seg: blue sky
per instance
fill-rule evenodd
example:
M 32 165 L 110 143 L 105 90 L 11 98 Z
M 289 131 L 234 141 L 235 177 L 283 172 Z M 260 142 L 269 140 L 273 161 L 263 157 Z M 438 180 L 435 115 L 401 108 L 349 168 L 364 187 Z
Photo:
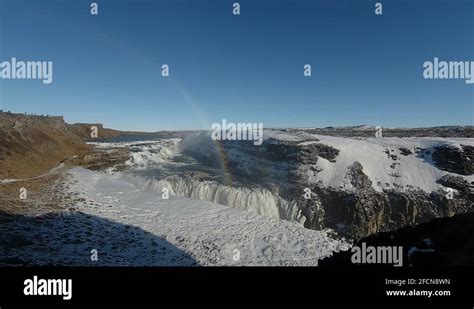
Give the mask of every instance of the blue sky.
M 73 0 L 49 1 L 0 0 L 0 62 L 15 57 L 20 60 L 53 61 L 54 79 L 52 85 L 44 85 L 38 80 L 0 80 L 0 101 L 4 110 L 61 115 L 69 122 L 100 122 L 110 128 L 153 131 L 157 130 L 209 128 L 211 123 L 226 119 L 232 122 L 262 122 L 265 127 L 318 127 L 366 124 L 392 126 L 470 125 L 474 124 L 474 85 L 466 85 L 463 80 L 423 80 L 423 63 L 436 57 L 445 60 L 467 61 L 474 60 L 474 1 L 468 0 L 383 0 L 383 16 L 374 15 L 375 1 L 328 0 L 320 1 L 293 0 L 277 1 L 263 0 L 241 1 L 241 16 L 232 15 L 233 0 L 165 0 L 151 1 L 99 0 L 99 16 L 90 15 L 90 1 Z M 161 77 L 161 64 L 170 65 L 170 78 Z M 302 70 L 305 64 L 312 64 L 312 77 L 305 77 Z

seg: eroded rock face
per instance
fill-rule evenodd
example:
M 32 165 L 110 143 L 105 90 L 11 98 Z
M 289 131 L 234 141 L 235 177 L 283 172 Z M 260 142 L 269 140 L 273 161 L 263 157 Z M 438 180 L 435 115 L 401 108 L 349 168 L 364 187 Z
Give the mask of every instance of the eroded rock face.
M 325 158 L 331 162 L 335 162 L 340 150 L 333 147 L 320 143 L 301 144 L 298 142 L 292 142 L 290 141 L 282 142 L 278 140 L 270 138 L 265 140 L 262 145 L 254 145 L 253 141 L 215 141 L 220 144 L 224 151 L 228 152 L 233 149 L 237 149 L 244 154 L 260 159 L 272 161 L 281 161 L 287 163 L 291 163 L 316 164 L 319 157 Z
M 439 169 L 458 174 L 463 175 L 469 175 L 474 174 L 474 147 L 465 145 L 461 145 L 461 149 L 451 146 L 443 146 L 435 147 L 435 151 L 433 152 L 432 157 L 436 164 Z
M 453 216 L 454 214 L 474 211 L 474 201 L 472 193 L 466 187 L 467 183 L 463 182 L 458 187 L 461 192 L 452 199 L 448 199 L 443 191 L 430 193 L 420 190 L 412 190 L 405 192 L 390 190 L 382 192 L 377 192 L 372 188 L 371 183 L 357 162 L 350 167 L 350 172 L 353 176 L 352 180 L 356 189 L 353 193 L 337 189 L 313 187 L 318 197 L 304 205 L 312 211 L 302 211 L 308 220 L 304 223 L 307 228 L 319 229 L 325 227 L 329 227 L 336 230 L 344 235 L 357 239 L 379 232 L 391 231 L 399 228 L 429 221 L 435 218 Z M 322 208 L 318 211 L 312 210 Z
M 364 172 L 363 166 L 357 160 L 347 169 L 347 176 L 354 190 L 348 191 L 336 188 L 327 188 L 316 185 L 311 186 L 312 196 L 309 200 L 299 197 L 298 204 L 303 214 L 306 218 L 305 227 L 313 229 L 321 229 L 327 227 L 334 229 L 342 234 L 355 239 L 359 239 L 375 233 L 389 231 L 408 226 L 429 221 L 439 217 L 449 217 L 459 213 L 474 212 L 474 200 L 472 192 L 472 185 L 459 176 L 446 175 L 438 181 L 441 185 L 458 190 L 453 199 L 449 199 L 444 191 L 430 193 L 417 189 L 403 191 L 391 189 L 378 192 L 373 189 L 372 182 Z M 303 191 L 306 185 L 303 177 L 295 178 L 293 194 Z
M 209 147 L 210 151 L 202 151 L 200 147 L 185 146 L 182 150 L 183 153 L 191 156 L 202 163 L 209 166 L 219 167 L 224 159 L 226 166 L 233 175 L 243 175 L 245 178 L 253 180 L 259 184 L 270 189 L 274 183 L 279 187 L 281 191 L 292 191 L 294 188 L 294 184 L 298 184 L 301 177 L 298 173 L 298 165 L 304 164 L 310 166 L 314 166 L 320 157 L 324 158 L 332 162 L 336 160 L 339 153 L 339 150 L 330 146 L 319 143 L 315 140 L 308 144 L 301 144 L 300 142 L 288 141 L 283 142 L 276 139 L 269 138 L 264 140 L 262 145 L 254 145 L 253 141 L 213 141 L 213 146 Z M 214 151 L 217 147 L 219 151 Z
M 104 171 L 108 168 L 115 167 L 116 170 L 120 170 L 125 168 L 124 166 L 125 162 L 129 159 L 130 155 L 128 149 L 124 148 L 117 148 L 113 149 L 109 149 L 105 150 L 100 149 L 96 149 L 92 152 L 84 157 L 82 165 L 87 168 L 93 170 Z
M 324 188 L 317 186 L 313 186 L 314 199 L 322 210 L 314 213 L 303 211 L 307 218 L 305 222 L 306 227 L 315 229 L 327 227 L 335 229 L 344 234 L 357 238 L 377 232 L 383 222 L 382 215 L 385 202 L 382 194 L 377 193 L 372 186 L 372 182 L 363 172 L 363 166 L 357 161 L 348 167 L 347 174 L 350 182 L 356 190 L 352 192 L 331 188 Z
M 456 190 L 460 191 L 460 194 L 470 198 L 473 199 L 474 191 L 474 184 L 470 183 L 461 177 L 459 176 L 448 175 L 444 175 L 444 176 L 437 180 L 437 182 L 445 187 L 450 188 L 456 189 Z
M 441 127 L 419 128 L 383 128 L 383 136 L 388 137 L 457 137 L 474 138 L 474 126 L 439 126 Z M 334 136 L 355 137 L 374 137 L 375 127 L 373 126 L 362 125 L 362 126 L 339 127 L 335 128 L 333 127 L 309 129 L 302 130 L 311 134 L 317 134 Z M 289 132 L 300 132 L 302 129 L 288 129 Z
M 399 149 L 402 155 L 406 156 L 412 154 L 412 151 L 404 147 L 400 147 Z
M 324 144 L 318 143 L 312 143 L 314 144 L 303 145 L 299 145 L 297 149 L 298 153 L 297 158 L 299 163 L 310 164 L 316 164 L 318 157 L 324 158 L 331 162 L 335 162 L 337 157 L 339 153 L 339 150 L 333 147 Z
M 331 228 L 348 237 L 358 239 L 379 232 L 388 231 L 428 221 L 438 217 L 447 217 L 455 214 L 474 211 L 474 203 L 472 193 L 472 184 L 467 183 L 462 177 L 446 176 L 437 182 L 443 186 L 458 190 L 452 199 L 447 198 L 446 191 L 429 192 L 410 187 L 385 186 L 381 183 L 376 185 L 385 187 L 382 192 L 375 190 L 373 182 L 364 171 L 364 166 L 355 160 L 346 170 L 345 178 L 350 188 L 325 186 L 311 181 L 309 176 L 318 174 L 322 169 L 317 164 L 321 157 L 331 162 L 337 162 L 340 150 L 316 140 L 306 142 L 284 141 L 267 138 L 261 146 L 255 146 L 252 141 L 231 141 L 219 142 L 230 171 L 234 175 L 241 175 L 270 190 L 286 201 L 295 202 L 302 215 L 305 217 L 304 226 L 313 229 Z M 434 151 L 433 158 L 438 158 L 444 167 L 459 172 L 472 174 L 472 147 L 463 145 L 463 149 L 438 147 L 438 149 L 430 149 L 429 156 Z M 398 168 L 400 157 L 387 150 L 386 154 L 392 169 Z M 408 149 L 404 149 L 399 151 L 401 156 L 415 155 Z M 217 162 L 218 158 L 207 157 L 208 162 Z M 304 196 L 307 189 L 312 192 L 309 198 Z M 429 150 L 423 149 L 423 153 Z
M 388 232 L 381 233 L 363 238 L 355 244 L 360 247 L 364 243 L 368 246 L 402 246 L 403 250 L 403 267 L 416 267 L 427 268 L 443 266 L 471 266 L 474 259 L 474 240 L 472 236 L 474 232 L 474 213 L 466 213 L 444 218 L 437 218 L 429 222 L 423 223 L 416 226 L 410 226 Z M 339 252 L 330 257 L 324 259 L 317 265 L 320 267 L 336 267 L 339 269 L 346 267 L 353 269 L 354 265 L 351 260 L 352 252 L 350 250 Z M 369 264 L 370 270 L 388 268 L 393 268 L 393 264 Z M 359 265 L 361 268 L 365 265 Z

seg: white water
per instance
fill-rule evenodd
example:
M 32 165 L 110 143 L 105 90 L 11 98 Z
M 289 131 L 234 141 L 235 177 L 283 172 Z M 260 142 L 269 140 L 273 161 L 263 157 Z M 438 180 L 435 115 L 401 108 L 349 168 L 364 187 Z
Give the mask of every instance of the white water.
M 163 200 L 160 193 L 150 191 L 138 190 L 118 174 L 109 175 L 80 168 L 74 168 L 71 173 L 69 190 L 82 196 L 85 200 L 77 205 L 79 212 L 136 227 L 164 239 L 180 251 L 170 250 L 169 246 L 155 246 L 156 253 L 150 253 L 150 243 L 146 241 L 133 242 L 117 251 L 108 246 L 101 249 L 102 254 L 107 253 L 107 257 L 99 260 L 101 265 L 174 266 L 189 266 L 192 261 L 184 256 L 190 256 L 201 265 L 296 266 L 317 266 L 319 260 L 341 250 L 350 249 L 350 244 L 344 240 L 336 240 L 329 236 L 327 232 L 307 229 L 298 224 L 232 208 L 205 201 L 173 196 L 167 200 Z M 113 242 L 121 241 L 130 232 L 125 232 L 121 229 L 112 235 L 98 226 L 93 234 L 97 238 Z M 59 256 L 71 255 L 74 259 L 78 252 L 90 250 L 79 245 L 69 246 L 50 244 L 58 248 Z M 64 226 L 72 232 L 77 225 Z M 240 255 L 236 259 L 236 251 Z
M 131 149 L 130 158 L 126 163 L 132 170 L 123 174 L 121 178 L 141 190 L 152 191 L 161 193 L 163 188 L 167 188 L 172 195 L 207 201 L 239 209 L 253 212 L 257 214 L 275 218 L 279 218 L 294 222 L 304 223 L 305 218 L 301 213 L 295 202 L 284 200 L 270 190 L 260 187 L 253 188 L 239 187 L 233 187 L 213 181 L 203 180 L 198 180 L 182 177 L 176 175 L 160 178 L 152 173 L 145 176 L 133 170 L 141 171 L 145 169 L 160 166 L 170 162 L 172 158 L 180 153 L 180 139 L 168 139 L 156 141 L 149 141 L 101 143 L 92 143 L 96 146 L 103 148 L 127 147 Z M 173 174 L 172 166 L 166 168 Z M 199 143 L 200 147 L 205 147 L 204 143 Z M 113 172 L 113 168 L 109 171 Z
M 131 166 L 138 167 L 146 167 L 152 164 L 164 163 L 178 152 L 179 139 L 174 139 L 170 140 L 166 140 L 161 143 L 151 143 L 143 145 L 131 146 L 132 151 L 130 159 L 125 163 Z
M 133 173 L 126 173 L 122 178 L 142 190 L 161 192 L 163 188 L 169 189 L 171 194 L 190 198 L 203 200 L 235 208 L 254 212 L 261 215 L 283 219 L 294 222 L 304 223 L 305 218 L 297 207 L 296 202 L 289 202 L 281 198 L 276 194 L 264 188 L 255 188 L 233 187 L 220 184 L 213 181 L 201 181 L 190 179 L 186 179 L 176 176 L 168 177 L 165 179 L 156 179 L 144 177 Z
M 179 152 L 178 147 L 181 139 L 164 139 L 166 140 L 154 141 L 145 141 L 123 142 L 93 142 L 87 143 L 100 148 L 115 148 L 128 147 L 131 151 L 129 160 L 124 163 L 133 168 L 144 168 L 158 164 L 167 162 L 168 160 Z

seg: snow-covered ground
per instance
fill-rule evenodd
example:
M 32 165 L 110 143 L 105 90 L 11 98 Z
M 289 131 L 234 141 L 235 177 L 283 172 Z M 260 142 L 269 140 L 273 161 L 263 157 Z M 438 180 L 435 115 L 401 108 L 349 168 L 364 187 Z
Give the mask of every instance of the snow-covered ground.
M 160 179 L 148 176 L 143 176 L 133 171 L 128 173 L 123 174 L 122 178 L 138 188 L 149 191 L 162 192 L 163 188 L 167 188 L 171 194 L 194 199 L 203 200 L 247 211 L 251 211 L 264 216 L 279 218 L 303 224 L 305 219 L 301 212 L 296 206 L 296 202 L 289 202 L 283 199 L 269 190 L 261 187 L 257 188 L 236 187 L 232 186 L 224 185 L 214 181 L 210 181 L 189 179 L 184 179 L 175 175 L 164 179 Z
M 384 188 L 404 191 L 408 189 L 421 189 L 429 193 L 443 188 L 435 181 L 447 174 L 451 174 L 462 177 L 469 182 L 474 181 L 474 175 L 466 176 L 454 174 L 438 169 L 431 158 L 435 147 L 444 145 L 453 146 L 458 148 L 462 145 L 474 146 L 474 139 L 470 138 L 415 137 L 353 138 L 308 134 L 300 136 L 301 144 L 319 143 L 333 147 L 340 151 L 334 163 L 320 157 L 317 164 L 318 174 L 308 170 L 308 179 L 313 183 L 319 183 L 323 186 L 351 190 L 352 186 L 346 176 L 348 168 L 357 160 L 363 167 L 363 171 L 370 179 L 375 190 L 381 192 Z M 272 138 L 290 141 L 298 141 L 294 135 L 277 131 L 265 131 L 265 138 Z M 401 154 L 400 148 L 411 150 L 411 154 L 405 155 Z M 417 150 L 424 149 L 424 153 L 420 155 Z M 392 155 L 396 156 L 397 160 L 391 159 Z
M 86 214 L 138 228 L 164 239 L 172 245 L 189 255 L 201 265 L 317 265 L 319 259 L 329 256 L 336 251 L 348 249 L 350 245 L 345 240 L 336 240 L 328 236 L 327 231 L 318 231 L 307 229 L 298 224 L 204 201 L 170 195 L 169 199 L 163 199 L 160 192 L 140 190 L 126 181 L 118 174 L 109 175 L 80 168 L 71 169 L 70 190 L 82 194 L 85 200 L 78 205 L 76 209 Z M 157 265 L 160 259 L 168 261 L 178 261 L 175 265 L 187 265 L 188 259 L 172 259 L 167 255 L 177 253 L 164 249 L 151 256 L 150 261 L 141 261 L 146 265 Z M 134 248 L 134 252 L 145 249 L 139 246 Z
M 77 206 L 80 212 L 125 225 L 133 226 L 164 240 L 178 250 L 159 249 L 156 255 L 149 255 L 139 263 L 146 265 L 192 265 L 196 263 L 203 265 L 317 265 L 318 260 L 331 254 L 335 251 L 349 249 L 350 243 L 329 237 L 327 231 L 315 231 L 303 227 L 304 218 L 292 200 L 288 202 L 258 184 L 242 185 L 237 181 L 231 186 L 215 177 L 221 173 L 200 164 L 180 151 L 191 150 L 205 156 L 220 151 L 203 131 L 184 140 L 175 139 L 118 143 L 97 143 L 96 147 L 130 147 L 131 153 L 127 171 L 107 174 L 76 168 L 72 170 L 71 190 L 81 193 L 86 200 Z M 271 143 L 290 142 L 305 145 L 316 143 L 330 146 L 340 151 L 333 162 L 319 156 L 315 167 L 304 164 L 285 167 L 300 169 L 311 183 L 350 191 L 354 190 L 347 170 L 357 161 L 362 165 L 363 171 L 370 179 L 375 190 L 380 192 L 386 189 L 406 190 L 419 189 L 429 192 L 443 189 L 436 181 L 443 176 L 450 173 L 437 168 L 432 159 L 434 148 L 443 145 L 458 147 L 462 145 L 474 146 L 474 139 L 458 138 L 417 137 L 413 138 L 350 138 L 308 134 L 302 131 L 296 134 L 278 130 L 266 130 L 265 139 L 272 139 Z M 225 148 L 226 160 L 239 163 L 240 168 L 252 170 L 260 158 L 250 155 L 238 147 Z M 285 178 L 285 174 L 280 174 L 286 162 L 268 162 L 275 177 Z M 169 199 L 162 199 L 162 188 L 168 188 L 170 193 Z M 137 244 L 133 251 L 148 250 L 145 244 Z M 474 180 L 474 175 L 464 176 L 456 174 L 470 182 Z M 180 252 L 192 258 L 179 257 Z

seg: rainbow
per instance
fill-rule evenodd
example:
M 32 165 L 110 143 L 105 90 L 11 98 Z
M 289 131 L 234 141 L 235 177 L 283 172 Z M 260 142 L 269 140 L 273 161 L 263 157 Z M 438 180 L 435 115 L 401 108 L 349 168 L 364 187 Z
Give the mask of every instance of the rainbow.
M 220 166 L 223 173 L 224 181 L 225 185 L 230 186 L 232 186 L 232 179 L 230 169 L 228 166 L 228 161 L 225 154 L 225 150 L 220 141 L 210 139 L 212 140 L 214 145 L 215 145 L 216 151 L 218 155 Z
M 218 154 L 219 164 L 223 174 L 224 184 L 231 187 L 233 182 L 230 169 L 228 165 L 228 161 L 226 157 L 225 149 L 220 141 L 211 139 L 215 147 L 216 153 Z M 183 85 L 176 80 L 171 79 L 171 80 L 178 91 L 182 94 L 185 101 L 192 109 L 199 119 L 203 127 L 206 127 L 210 123 L 202 112 L 199 108 L 195 101 L 191 96 L 186 90 Z
M 98 35 L 107 40 L 112 44 L 131 53 L 144 60 L 146 64 L 153 68 L 161 68 L 161 64 L 160 64 L 137 48 L 133 47 L 128 44 L 123 42 L 120 38 L 112 36 L 113 35 L 103 32 L 99 32 Z M 188 104 L 201 123 L 202 127 L 208 127 L 209 122 L 206 117 L 197 104 L 195 104 L 195 101 L 183 85 L 177 80 L 171 77 L 167 78 L 183 97 L 186 104 Z M 224 148 L 219 141 L 213 141 L 219 160 L 219 164 L 223 173 L 224 182 L 228 186 L 232 186 L 232 179 L 230 169 L 228 166 Z

